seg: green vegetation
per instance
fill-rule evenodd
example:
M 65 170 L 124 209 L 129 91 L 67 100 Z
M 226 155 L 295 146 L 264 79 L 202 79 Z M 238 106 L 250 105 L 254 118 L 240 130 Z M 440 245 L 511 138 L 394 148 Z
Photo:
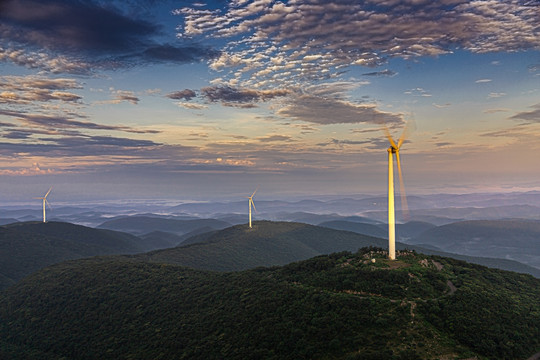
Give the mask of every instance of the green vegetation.
M 149 250 L 144 241 L 132 235 L 108 230 L 95 229 L 67 223 L 57 222 L 26 222 L 0 226 L 0 290 L 12 284 L 35 271 L 49 265 L 71 259 L 76 259 L 98 255 L 117 254 L 130 254 Z
M 96 258 L 66 262 L 42 270 L 0 293 L 0 358 L 19 359 L 377 359 L 403 360 L 408 359 L 523 359 L 540 350 L 540 280 L 531 276 L 490 269 L 446 258 L 422 255 L 411 252 L 399 252 L 397 261 L 387 261 L 383 250 L 365 247 L 356 253 L 343 252 L 320 256 L 281 267 L 263 268 L 231 273 L 209 272 L 121 257 Z
M 186 240 L 178 247 L 144 253 L 146 251 L 166 246 L 183 238 L 173 234 L 161 232 L 155 232 L 141 238 L 125 233 L 59 222 L 35 222 L 17 223 L 0 227 L 0 290 L 15 283 L 24 277 L 46 266 L 66 260 L 84 258 L 98 255 L 131 254 L 136 259 L 152 262 L 181 265 L 204 270 L 233 271 L 244 270 L 261 266 L 285 265 L 291 262 L 307 259 L 319 255 L 342 251 L 355 251 L 362 247 L 371 246 L 387 247 L 386 240 L 346 231 L 341 231 L 299 223 L 256 221 L 252 230 L 245 225 L 241 225 L 196 235 Z M 459 258 L 468 261 L 519 272 L 528 272 L 540 278 L 540 270 L 510 260 L 466 257 L 410 246 L 420 252 Z M 407 245 L 397 243 L 397 249 L 404 249 Z
M 387 241 L 382 239 L 347 231 L 343 231 L 300 223 L 286 222 L 255 221 L 251 230 L 245 224 L 194 236 L 185 240 L 178 248 L 159 250 L 143 254 L 136 255 L 137 258 L 152 262 L 176 264 L 204 270 L 233 271 L 243 270 L 261 266 L 285 265 L 291 262 L 307 259 L 319 255 L 342 251 L 355 251 L 360 248 L 370 246 L 387 247 Z M 528 273 L 540 278 L 540 270 L 511 260 L 474 257 L 462 255 L 456 255 L 405 244 L 397 242 L 395 246 L 399 249 L 411 248 L 423 253 L 455 257 L 459 259 L 492 267 L 524 273 Z
M 344 250 L 355 251 L 362 247 L 371 246 L 384 246 L 386 242 L 378 238 L 299 223 L 283 222 L 258 221 L 253 223 L 252 230 L 246 225 L 238 225 L 222 230 L 199 235 L 185 241 L 188 245 L 136 255 L 133 257 L 147 261 L 187 266 L 198 269 L 224 271 L 235 271 L 248 269 L 260 266 L 282 265 L 320 255 Z
M 318 226 L 325 227 L 337 230 L 343 230 L 371 236 L 381 238 L 387 238 L 387 232 L 388 231 L 377 225 L 365 223 L 361 223 L 348 221 L 338 220 L 328 221 L 318 224 Z

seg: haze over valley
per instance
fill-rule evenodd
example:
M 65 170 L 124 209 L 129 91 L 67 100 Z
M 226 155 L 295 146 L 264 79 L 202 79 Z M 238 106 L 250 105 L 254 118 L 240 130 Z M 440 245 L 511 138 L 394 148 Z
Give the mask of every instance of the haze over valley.
M 540 135 L 540 1 L 523 0 L 180 0 L 1 0 L 0 11 L 0 360 L 206 359 L 467 360 L 540 360 Z

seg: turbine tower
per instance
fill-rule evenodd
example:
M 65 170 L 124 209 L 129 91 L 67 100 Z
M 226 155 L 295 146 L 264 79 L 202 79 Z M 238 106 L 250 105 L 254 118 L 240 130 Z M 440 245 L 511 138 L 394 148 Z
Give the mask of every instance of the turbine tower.
M 393 157 L 395 153 L 398 170 L 400 185 L 401 205 L 402 205 L 404 217 L 408 217 L 406 196 L 404 187 L 399 152 L 402 144 L 405 139 L 405 135 L 407 131 L 407 126 L 396 144 L 389 132 L 388 128 L 385 127 L 385 132 L 391 146 L 387 149 L 388 155 L 388 235 L 389 241 L 388 256 L 390 260 L 395 260 L 395 216 L 394 193 Z
M 52 189 L 52 187 L 50 187 L 44 197 L 37 197 L 34 199 L 41 199 L 43 204 L 43 223 L 47 222 L 46 221 L 46 205 L 50 207 L 48 208 L 51 208 L 49 202 L 47 201 L 47 197 L 51 191 Z
M 254 206 L 253 198 L 258 189 L 257 188 L 249 198 L 248 196 L 249 217 L 249 228 L 252 228 L 252 205 L 256 212 L 255 204 Z

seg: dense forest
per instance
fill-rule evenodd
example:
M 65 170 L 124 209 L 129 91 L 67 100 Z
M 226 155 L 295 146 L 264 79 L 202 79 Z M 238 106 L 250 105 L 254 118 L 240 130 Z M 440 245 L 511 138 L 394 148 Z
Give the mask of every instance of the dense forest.
M 383 249 L 364 248 L 355 253 L 343 252 L 320 256 L 283 266 L 224 273 L 196 270 L 169 264 L 150 263 L 127 257 L 105 257 L 71 261 L 51 266 L 30 276 L 0 294 L 0 358 L 19 359 L 369 359 L 462 359 L 474 357 L 481 359 L 524 359 L 540 350 L 540 280 L 531 276 L 486 268 L 456 260 L 401 251 L 397 261 L 389 262 Z

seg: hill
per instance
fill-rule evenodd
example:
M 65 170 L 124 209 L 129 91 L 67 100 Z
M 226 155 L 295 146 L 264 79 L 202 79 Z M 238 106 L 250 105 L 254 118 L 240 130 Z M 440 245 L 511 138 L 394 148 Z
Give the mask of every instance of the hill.
M 130 254 L 147 251 L 154 248 L 146 245 L 144 241 L 132 235 L 108 230 L 95 229 L 67 223 L 53 222 L 44 223 L 40 222 L 27 222 L 0 226 L 0 289 L 12 284 L 27 275 L 43 267 L 63 261 L 98 255 L 115 254 Z
M 301 223 L 260 221 L 255 221 L 251 230 L 247 225 L 238 225 L 218 231 L 201 234 L 186 240 L 180 246 L 170 249 L 158 250 L 134 256 L 147 261 L 183 265 L 198 269 L 225 271 L 242 270 L 262 266 L 281 265 L 323 254 L 346 250 L 353 251 L 366 246 L 385 246 L 385 240 L 355 233 L 335 230 Z
M 224 229 L 199 234 L 185 240 L 175 248 L 152 251 L 148 253 L 135 255 L 135 257 L 149 261 L 182 265 L 204 270 L 231 271 L 237 271 L 262 266 L 282 265 L 295 261 L 306 259 L 313 256 L 346 250 L 355 252 L 358 248 L 368 246 L 387 247 L 387 240 L 351 232 L 298 223 L 284 222 L 257 221 L 251 230 L 245 225 L 239 225 Z M 496 268 L 530 274 L 540 278 L 540 270 L 512 260 L 460 255 L 396 242 L 396 249 L 413 249 L 421 253 L 453 257 L 461 260 Z
M 442 359 L 524 359 L 540 350 L 540 281 L 530 276 L 489 269 L 446 258 L 426 256 L 408 252 L 399 252 L 397 261 L 389 262 L 381 250 L 363 249 L 355 254 L 345 252 L 321 256 L 282 267 L 263 268 L 233 273 L 222 273 L 199 271 L 178 266 L 148 263 L 122 258 L 93 258 L 58 264 L 40 271 L 0 294 L 0 358 L 33 360 L 64 359 L 300 359 L 387 359 L 391 360 Z
M 18 222 L 18 220 L 13 218 L 0 218 L 0 225 L 5 225 Z
M 107 221 L 98 226 L 98 228 L 127 232 L 136 235 L 141 235 L 157 231 L 167 232 L 180 235 L 202 228 L 209 227 L 213 229 L 222 229 L 231 225 L 224 221 L 213 219 L 191 219 L 187 220 L 162 218 L 158 217 L 142 216 L 130 216 L 128 217 L 122 217 Z
M 540 268 L 540 221 L 514 220 L 484 221 L 479 220 L 461 222 L 445 225 L 428 230 L 409 242 L 413 244 L 427 244 L 435 246 L 445 251 L 475 256 L 496 257 L 516 260 Z
M 344 230 L 381 238 L 388 238 L 388 229 L 387 224 L 381 224 L 365 223 L 353 221 L 339 220 L 335 221 L 330 221 L 321 223 L 318 225 L 338 230 Z M 435 227 L 436 225 L 427 222 L 419 221 L 408 221 L 410 222 L 396 224 L 396 236 L 398 240 L 408 240 L 409 238 L 417 236 L 427 230 Z
M 176 246 L 182 242 L 183 240 L 181 236 L 172 233 L 161 231 L 154 231 L 140 236 L 140 238 L 144 239 L 147 244 L 152 245 L 153 249 L 159 249 L 168 248 Z
M 376 225 L 372 224 L 338 220 L 333 221 L 329 221 L 323 222 L 318 224 L 318 226 L 330 228 L 338 230 L 344 230 L 371 236 L 380 238 L 384 238 L 388 236 L 388 232 Z

